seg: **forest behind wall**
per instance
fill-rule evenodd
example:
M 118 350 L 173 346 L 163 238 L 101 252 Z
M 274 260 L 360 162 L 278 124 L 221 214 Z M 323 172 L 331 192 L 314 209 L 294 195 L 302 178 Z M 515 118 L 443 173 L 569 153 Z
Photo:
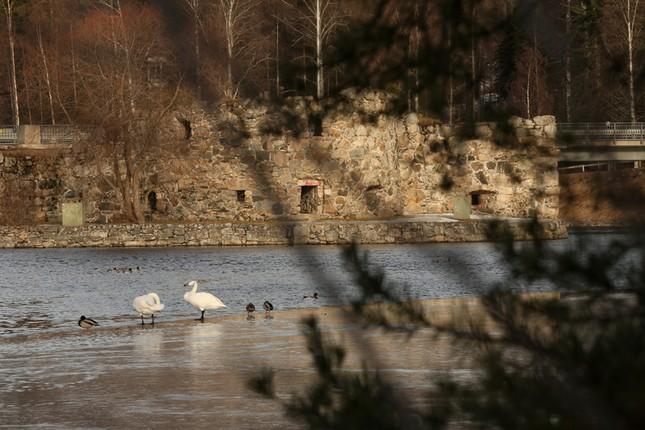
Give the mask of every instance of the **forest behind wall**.
M 0 123 L 70 123 L 106 125 L 106 117 L 118 118 L 114 111 L 133 109 L 142 98 L 162 105 L 172 102 L 199 100 L 212 102 L 243 97 L 273 99 L 294 95 L 307 95 L 323 98 L 349 86 L 369 85 L 400 93 L 405 109 L 424 113 L 447 122 L 490 119 L 499 110 L 526 117 L 554 113 L 559 121 L 643 121 L 645 96 L 645 6 L 641 0 L 469 0 L 463 1 L 293 0 L 2 0 L 0 47 L 5 59 L 0 68 Z M 391 42 L 391 50 L 371 51 L 365 44 L 364 23 L 370 23 L 377 15 L 381 48 Z M 406 67 L 393 79 L 377 79 L 395 60 Z M 423 74 L 434 67 L 446 73 L 440 82 Z

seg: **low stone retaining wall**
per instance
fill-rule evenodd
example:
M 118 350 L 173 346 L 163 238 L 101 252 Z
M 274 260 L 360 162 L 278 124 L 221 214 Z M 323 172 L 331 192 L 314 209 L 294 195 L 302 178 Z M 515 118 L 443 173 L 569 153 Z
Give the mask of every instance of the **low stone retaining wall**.
M 486 241 L 491 220 L 477 220 L 442 222 L 398 220 L 394 221 L 357 221 L 277 223 L 228 223 L 206 224 L 147 224 L 139 225 L 125 224 L 105 225 L 95 224 L 78 227 L 64 227 L 57 225 L 17 226 L 0 226 L 0 248 L 61 248 L 84 247 L 164 247 L 187 246 L 224 246 L 348 244 L 354 241 L 364 244 L 420 243 L 437 242 L 463 242 Z M 566 225 L 558 221 L 544 221 L 543 226 L 545 240 L 567 237 Z M 518 239 L 526 239 L 527 235 L 524 228 L 529 222 L 524 220 L 512 220 L 509 224 Z

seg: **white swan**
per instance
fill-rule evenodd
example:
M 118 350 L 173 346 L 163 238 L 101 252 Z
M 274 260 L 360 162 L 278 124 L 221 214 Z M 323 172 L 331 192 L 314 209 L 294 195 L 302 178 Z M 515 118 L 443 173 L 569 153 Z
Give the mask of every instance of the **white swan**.
M 204 321 L 204 314 L 205 310 L 215 310 L 223 307 L 227 307 L 220 299 L 209 293 L 203 292 L 197 292 L 198 282 L 193 280 L 184 285 L 184 286 L 192 288 L 192 290 L 184 294 L 184 299 L 193 306 L 201 311 L 201 318 L 198 320 Z
M 151 316 L 152 320 L 152 325 L 154 325 L 154 314 L 160 312 L 165 308 L 165 304 L 161 304 L 159 296 L 153 292 L 145 295 L 139 296 L 134 299 L 132 304 L 134 309 L 139 313 L 141 317 L 141 322 L 144 326 L 144 316 L 146 317 Z

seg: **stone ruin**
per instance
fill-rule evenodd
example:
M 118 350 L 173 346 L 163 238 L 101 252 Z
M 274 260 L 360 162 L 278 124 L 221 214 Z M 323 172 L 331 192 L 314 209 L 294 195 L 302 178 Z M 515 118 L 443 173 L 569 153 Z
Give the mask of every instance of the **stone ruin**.
M 150 157 L 141 176 L 140 195 L 147 222 L 170 222 L 262 221 L 284 219 L 384 219 L 399 216 L 452 213 L 456 199 L 469 199 L 473 212 L 503 217 L 526 217 L 557 218 L 559 194 L 554 116 L 543 116 L 530 119 L 513 118 L 505 124 L 478 123 L 467 138 L 455 128 L 414 114 L 395 116 L 387 114 L 387 98 L 377 93 L 365 93 L 351 97 L 347 105 L 328 109 L 305 99 L 293 99 L 289 107 L 272 108 L 251 103 L 221 107 L 211 111 L 198 107 L 179 109 L 161 132 L 160 139 L 176 150 L 157 153 Z M 87 222 L 108 223 L 122 221 L 122 204 L 118 190 L 111 186 L 114 161 L 102 159 L 92 160 L 75 148 L 44 150 L 2 147 L 0 151 L 0 170 L 2 183 L 17 181 L 33 185 L 33 223 L 61 223 L 61 198 L 66 190 L 74 190 L 83 196 Z

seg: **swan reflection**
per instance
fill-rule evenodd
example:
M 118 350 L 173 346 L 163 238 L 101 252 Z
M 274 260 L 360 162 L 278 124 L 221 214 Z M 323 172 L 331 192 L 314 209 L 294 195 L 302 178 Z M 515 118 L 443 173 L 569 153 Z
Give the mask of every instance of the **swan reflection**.
M 188 330 L 186 340 L 188 348 L 190 352 L 192 364 L 198 367 L 209 366 L 209 367 L 218 362 L 222 355 L 222 350 L 225 345 L 223 341 L 224 333 L 222 325 L 218 323 L 214 324 L 211 323 L 207 324 L 196 324 L 191 326 Z

